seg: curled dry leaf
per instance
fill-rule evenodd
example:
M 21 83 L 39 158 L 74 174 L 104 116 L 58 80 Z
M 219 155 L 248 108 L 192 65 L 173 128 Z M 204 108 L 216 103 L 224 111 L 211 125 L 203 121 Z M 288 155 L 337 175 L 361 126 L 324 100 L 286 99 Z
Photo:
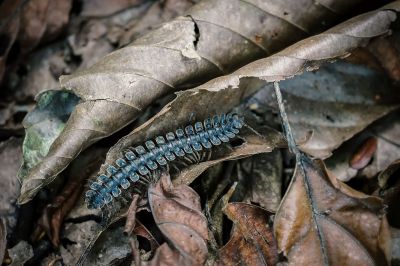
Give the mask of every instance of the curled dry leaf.
M 238 263 L 244 265 L 276 265 L 278 261 L 278 255 L 276 242 L 272 230 L 268 225 L 271 213 L 260 207 L 244 203 L 230 203 L 224 208 L 224 212 L 234 223 L 233 233 L 230 240 L 224 247 L 219 250 L 219 257 L 216 265 L 237 265 Z
M 193 189 L 186 185 L 173 186 L 168 174 L 163 174 L 155 186 L 150 187 L 148 192 L 149 204 L 151 208 L 155 222 L 163 234 L 178 252 L 180 257 L 179 261 L 184 262 L 185 265 L 203 265 L 207 257 L 208 252 L 207 245 L 208 236 L 207 221 L 206 217 L 201 211 L 200 198 Z M 158 264 L 162 264 L 164 261 L 158 261 Z
M 399 109 L 398 111 L 393 112 L 377 121 L 361 132 L 347 141 L 336 150 L 334 151 L 332 156 L 325 161 L 328 169 L 333 172 L 335 177 L 344 182 L 348 181 L 356 176 L 369 178 L 373 178 L 388 167 L 396 158 L 400 158 L 400 122 Z M 357 147 L 361 146 L 365 141 L 371 137 L 377 139 L 377 148 L 372 159 L 367 166 L 359 171 L 350 167 L 349 163 Z M 380 187 L 382 187 L 387 183 L 382 176 L 382 181 L 378 180 Z
M 337 15 L 333 10 L 342 13 L 354 6 L 359 0 L 327 2 L 322 5 L 312 0 L 302 2 L 280 1 L 273 4 L 260 0 L 218 0 L 206 0 L 193 7 L 187 16 L 178 18 L 147 34 L 130 45 L 112 53 L 90 68 L 78 72 L 73 75 L 61 77 L 61 86 L 71 90 L 83 100 L 73 112 L 64 130 L 52 145 L 46 158 L 32 170 L 23 183 L 22 192 L 19 202 L 24 203 L 30 200 L 44 184 L 49 182 L 60 172 L 84 149 L 96 141 L 109 135 L 136 119 L 148 105 L 161 96 L 178 90 L 183 87 L 229 71 L 288 45 L 310 33 L 318 31 L 326 25 L 332 25 Z M 253 76 L 290 76 L 301 70 L 306 59 L 320 60 L 343 55 L 345 51 L 358 45 L 371 37 L 385 33 L 395 12 L 378 11 L 360 18 L 350 26 L 346 24 L 344 29 L 334 28 L 338 31 L 328 37 L 329 42 L 323 41 L 324 36 L 320 36 L 319 45 L 323 51 L 334 51 L 329 54 L 321 54 L 316 58 L 308 52 L 315 50 L 308 47 L 294 47 L 301 53 L 307 50 L 306 54 L 291 54 L 300 59 L 290 58 L 295 63 L 287 70 L 280 66 L 288 57 L 275 57 L 280 63 L 275 68 L 263 65 L 261 69 L 272 69 L 271 73 L 258 73 L 257 68 L 251 67 Z M 223 88 L 238 85 L 238 76 L 234 75 L 222 84 Z M 247 67 L 237 75 L 248 76 Z M 332 49 L 333 42 L 342 46 Z M 213 82 L 213 87 L 218 85 Z
M 304 265 L 388 265 L 390 258 L 390 233 L 385 215 L 383 202 L 378 198 L 366 195 L 351 188 L 328 174 L 322 161 L 314 161 L 303 155 L 298 159 L 293 179 L 283 199 L 274 221 L 274 229 L 279 249 L 286 257 L 289 264 Z
M 365 167 L 371 160 L 377 148 L 377 139 L 376 137 L 372 137 L 365 140 L 365 141 L 355 152 L 349 162 L 350 166 L 355 169 L 361 169 Z

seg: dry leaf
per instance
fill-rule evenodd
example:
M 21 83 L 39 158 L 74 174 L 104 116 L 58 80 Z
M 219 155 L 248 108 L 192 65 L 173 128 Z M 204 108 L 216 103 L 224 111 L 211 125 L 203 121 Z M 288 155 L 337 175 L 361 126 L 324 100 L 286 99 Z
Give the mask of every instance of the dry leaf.
M 341 61 L 331 64 L 323 66 L 317 71 L 304 73 L 299 76 L 281 82 L 283 96 L 287 103 L 287 111 L 294 134 L 302 150 L 311 155 L 321 159 L 330 156 L 332 151 L 348 139 L 382 116 L 393 110 L 400 105 L 400 97 L 395 96 L 397 89 L 385 75 L 361 65 L 356 65 Z M 270 84 L 253 96 L 250 100 L 268 112 L 277 108 L 273 94 L 273 89 Z M 379 94 L 379 100 L 376 99 Z
M 142 4 L 145 0 L 115 0 L 111 1 L 107 0 L 87 0 L 83 2 L 81 15 L 85 17 L 102 17 L 111 15 L 117 12 L 123 11 L 125 9 L 138 5 Z
M 244 199 L 245 202 L 252 202 L 257 203 L 262 207 L 272 211 L 276 211 L 281 200 L 282 184 L 282 177 L 283 165 L 281 151 L 279 150 L 275 150 L 270 153 L 258 154 L 242 160 L 240 161 L 239 176 L 239 182 L 245 186 L 246 192 Z
M 377 148 L 377 138 L 373 137 L 371 137 L 366 140 L 356 151 L 351 158 L 349 163 L 352 168 L 357 169 L 361 169 L 368 165 L 368 164 L 371 160 Z
M 21 46 L 21 50 L 26 53 L 34 49 L 40 42 L 54 39 L 62 31 L 69 21 L 69 14 L 72 4 L 72 0 L 32 0 L 25 3 L 21 10 L 21 26 L 18 38 Z
M 318 160 L 313 160 L 299 150 L 296 144 L 284 106 L 279 84 L 275 81 L 274 86 L 283 127 L 288 141 L 289 150 L 296 156 L 296 168 L 291 182 L 282 201 L 274 220 L 274 230 L 280 253 L 281 251 L 290 265 L 388 265 L 390 261 L 390 236 L 389 227 L 385 216 L 383 203 L 379 198 L 366 195 L 349 187 L 328 174 L 324 164 Z
M 182 185 L 175 187 L 174 188 L 168 174 L 163 174 L 156 185 L 149 188 L 148 194 L 149 202 L 155 222 L 163 234 L 177 251 L 184 262 L 189 265 L 203 265 L 207 257 L 208 252 L 207 245 L 208 236 L 207 223 L 207 219 L 201 211 L 200 198 L 195 191 L 188 186 Z M 162 264 L 164 261 L 158 261 L 158 264 Z
M 278 261 L 278 255 L 276 243 L 273 233 L 270 227 L 268 226 L 270 213 L 266 210 L 257 206 L 244 203 L 230 203 L 224 208 L 224 212 L 234 223 L 233 233 L 230 240 L 224 247 L 219 250 L 219 258 L 216 264 L 219 265 L 276 265 Z
M 158 1 L 153 3 L 139 21 L 134 21 L 127 26 L 127 31 L 123 35 L 119 43 L 120 46 L 125 46 L 129 44 L 140 36 L 144 35 L 146 33 L 150 30 L 158 26 L 162 23 L 170 20 L 178 16 L 183 14 L 199 0 L 165 0 L 163 1 Z
M 298 160 L 292 182 L 288 189 L 275 218 L 274 227 L 279 249 L 288 259 L 289 264 L 302 265 L 387 265 L 390 260 L 390 235 L 382 201 L 375 197 L 369 196 L 354 190 L 334 178 L 327 173 L 325 167 L 321 161 L 313 161 L 303 155 Z
M 9 52 L 17 37 L 20 25 L 19 13 L 18 13 L 20 9 L 23 2 L 22 0 L 17 1 L 15 0 L 5 0 L 0 3 L 0 18 L 3 18 L 0 22 L 0 83 L 5 72 L 6 64 L 7 57 Z
M 380 188 L 377 192 L 387 206 L 387 215 L 388 221 L 390 225 L 399 228 L 400 226 L 400 216 L 398 211 L 398 207 L 400 202 L 400 178 L 399 174 L 400 164 L 400 160 L 396 160 L 378 175 L 378 180 Z
M 88 69 L 78 72 L 73 75 L 60 77 L 62 86 L 71 90 L 83 100 L 76 108 L 63 131 L 53 144 L 46 158 L 42 163 L 35 167 L 24 181 L 19 203 L 25 203 L 31 199 L 44 184 L 48 183 L 74 159 L 78 153 L 98 140 L 111 134 L 136 119 L 147 106 L 161 96 L 178 90 L 183 87 L 230 71 L 253 60 L 275 51 L 303 37 L 308 33 L 318 31 L 326 25 L 331 25 L 337 16 L 328 7 L 336 11 L 337 3 L 326 3 L 322 6 L 311 0 L 303 2 L 277 2 L 273 5 L 261 0 L 223 0 L 215 1 L 204 1 L 193 7 L 186 17 L 180 17 L 147 34 L 130 45 L 112 53 Z M 300 71 L 305 61 L 325 59 L 343 55 L 348 49 L 353 48 L 370 38 L 387 32 L 390 22 L 395 16 L 393 11 L 380 11 L 366 15 L 344 25 L 343 29 L 337 27 L 329 42 L 324 41 L 324 36 L 319 37 L 318 45 L 325 54 L 315 57 L 310 54 L 304 60 L 291 58 L 290 69 L 283 69 L 280 64 L 290 57 L 276 57 L 265 65 L 259 64 L 261 68 L 279 72 L 260 73 L 256 66 L 244 68 L 222 84 L 224 88 L 238 85 L 238 76 L 269 76 L 269 80 L 277 75 L 290 76 Z M 303 47 L 296 46 L 291 48 L 311 52 L 310 43 Z M 359 1 L 355 0 L 342 5 L 348 10 Z M 290 54 L 300 59 L 308 54 Z M 269 67 L 273 60 L 276 64 L 277 68 Z M 331 48 L 345 43 L 337 49 Z M 218 86 L 214 83 L 207 86 Z M 290 49 L 286 54 L 294 52 Z M 338 9 L 339 14 L 344 9 Z M 324 51 L 333 51 L 328 54 Z M 324 24 L 320 23 L 323 18 Z
M 335 177 L 344 182 L 348 181 L 356 176 L 365 177 L 370 179 L 374 177 L 389 166 L 395 158 L 400 158 L 400 139 L 399 130 L 400 128 L 399 117 L 400 112 L 398 110 L 377 121 L 367 128 L 343 144 L 340 148 L 333 152 L 333 155 L 325 161 L 328 169 L 333 172 Z M 377 138 L 377 149 L 370 163 L 360 171 L 354 169 L 349 166 L 349 161 L 358 147 L 370 137 Z M 382 187 L 385 182 L 379 181 L 383 185 L 379 185 Z
M 236 106 L 245 98 L 266 84 L 263 80 L 270 81 L 279 80 L 291 77 L 309 69 L 310 64 L 315 67 L 326 60 L 331 60 L 347 55 L 348 51 L 363 44 L 374 36 L 379 36 L 388 32 L 390 26 L 396 15 L 391 9 L 400 8 L 400 0 L 381 10 L 374 11 L 357 17 L 339 25 L 324 33 L 301 41 L 272 56 L 251 63 L 229 75 L 217 78 L 195 88 L 179 93 L 175 99 L 164 107 L 159 113 L 128 135 L 120 140 L 115 146 L 111 148 L 107 156 L 106 163 L 100 171 L 104 171 L 107 164 L 112 164 L 120 156 L 122 151 L 128 147 L 145 141 L 156 136 L 162 132 L 172 131 L 181 126 L 188 124 L 188 120 L 201 120 L 211 115 L 229 111 Z M 377 108 L 376 113 L 382 115 L 395 107 L 389 106 L 389 108 Z M 191 174 L 193 171 L 188 170 Z
M 8 249 L 8 253 L 10 257 L 11 261 L 11 262 L 10 266 L 18 266 L 22 265 L 34 256 L 33 249 L 31 245 L 25 241 L 20 241 L 19 243 L 10 249 Z
M 8 233 L 11 235 L 16 227 L 17 223 L 18 215 L 20 212 L 16 201 L 20 191 L 20 184 L 15 177 L 18 170 L 22 161 L 21 151 L 21 147 L 22 139 L 11 138 L 6 141 L 0 143 L 0 185 L 1 189 L 0 200 L 0 215 L 4 220 Z

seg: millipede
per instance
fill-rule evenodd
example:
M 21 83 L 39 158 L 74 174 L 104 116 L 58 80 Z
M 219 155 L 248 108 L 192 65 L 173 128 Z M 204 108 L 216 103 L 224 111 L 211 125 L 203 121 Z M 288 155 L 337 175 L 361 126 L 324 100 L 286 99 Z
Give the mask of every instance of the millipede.
M 125 151 L 123 156 L 115 161 L 115 165 L 109 165 L 106 169 L 107 173 L 99 175 L 96 180 L 90 184 L 90 188 L 85 194 L 85 199 L 88 208 L 93 209 L 101 208 L 113 200 L 121 195 L 122 191 L 128 189 L 131 184 L 145 184 L 149 182 L 146 178 L 151 172 L 163 167 L 168 166 L 168 163 L 175 160 L 179 157 L 183 157 L 191 154 L 195 154 L 203 149 L 210 149 L 223 143 L 235 138 L 244 124 L 243 118 L 234 113 L 229 113 L 207 118 L 202 122 L 197 122 L 193 125 L 188 125 L 184 129 L 180 128 L 173 132 L 169 132 L 163 136 L 157 136 L 154 140 L 148 140 L 142 145 L 133 148 L 129 148 Z

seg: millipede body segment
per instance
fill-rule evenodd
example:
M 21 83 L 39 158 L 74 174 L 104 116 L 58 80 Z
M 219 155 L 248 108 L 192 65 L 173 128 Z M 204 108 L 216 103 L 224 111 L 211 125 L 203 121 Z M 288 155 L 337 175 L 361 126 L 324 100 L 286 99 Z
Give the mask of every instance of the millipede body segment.
M 197 122 L 193 125 L 186 126 L 184 130 L 180 128 L 174 132 L 170 132 L 163 136 L 156 136 L 155 141 L 151 140 L 146 141 L 144 146 L 138 146 L 125 152 L 124 157 L 120 158 L 115 161 L 116 166 L 111 165 L 107 167 L 107 174 L 103 174 L 97 177 L 96 181 L 90 184 L 90 190 L 86 191 L 85 198 L 88 208 L 100 208 L 109 203 L 121 194 L 121 189 L 127 189 L 132 184 L 142 181 L 146 175 L 160 167 L 167 165 L 169 161 L 173 161 L 178 157 L 182 157 L 200 151 L 204 148 L 209 149 L 224 142 L 228 142 L 238 134 L 240 129 L 244 124 L 243 119 L 236 114 L 231 113 L 229 114 L 216 115 L 212 118 L 208 118 L 202 122 Z

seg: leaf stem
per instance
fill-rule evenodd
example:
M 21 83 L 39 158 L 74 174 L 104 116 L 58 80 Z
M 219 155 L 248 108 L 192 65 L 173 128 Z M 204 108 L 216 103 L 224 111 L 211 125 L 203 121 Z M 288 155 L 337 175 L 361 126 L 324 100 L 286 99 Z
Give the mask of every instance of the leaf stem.
M 285 109 L 282 98 L 281 89 L 280 91 L 279 83 L 275 81 L 274 83 L 274 87 L 278 105 L 280 113 L 280 118 L 281 116 L 283 130 L 288 143 L 288 147 L 290 151 L 298 157 L 300 154 L 300 152 L 297 147 L 294 136 L 291 129 Z

